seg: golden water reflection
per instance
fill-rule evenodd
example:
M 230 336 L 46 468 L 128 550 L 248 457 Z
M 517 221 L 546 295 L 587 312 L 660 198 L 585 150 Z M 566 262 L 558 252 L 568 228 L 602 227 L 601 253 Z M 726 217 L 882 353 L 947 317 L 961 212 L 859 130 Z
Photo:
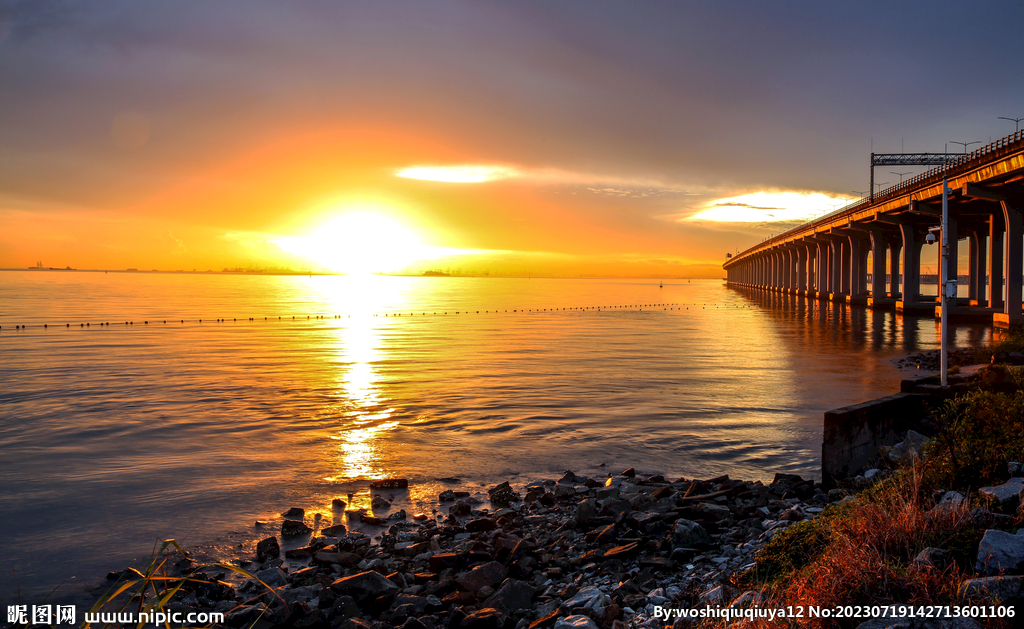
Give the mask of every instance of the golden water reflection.
M 337 394 L 342 426 L 333 438 L 337 443 L 337 465 L 335 474 L 326 480 L 335 481 L 384 478 L 389 472 L 380 466 L 380 443 L 382 435 L 398 427 L 400 422 L 392 418 L 395 410 L 383 391 L 380 374 L 376 365 L 385 358 L 386 349 L 382 348 L 380 326 L 384 325 L 375 314 L 388 311 L 401 301 L 400 288 L 378 278 L 349 276 L 341 278 L 333 285 L 329 297 L 336 311 L 348 312 L 348 316 L 337 330 L 339 358 L 338 390 Z

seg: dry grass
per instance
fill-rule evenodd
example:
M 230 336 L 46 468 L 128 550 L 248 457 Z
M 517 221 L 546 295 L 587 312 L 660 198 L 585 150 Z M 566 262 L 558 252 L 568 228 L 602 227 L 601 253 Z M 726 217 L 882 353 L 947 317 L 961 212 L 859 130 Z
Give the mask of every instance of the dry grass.
M 959 563 L 954 562 L 944 569 L 913 566 L 913 559 L 924 549 L 931 546 L 957 547 L 959 538 L 975 534 L 968 507 L 929 511 L 920 499 L 920 478 L 915 469 L 911 469 L 861 496 L 854 507 L 841 516 L 832 518 L 827 543 L 808 563 L 766 589 L 764 607 L 911 604 L 945 604 L 955 602 L 957 586 L 968 575 Z M 806 618 L 799 622 L 775 620 L 774 626 L 837 627 L 845 624 L 832 620 Z M 753 626 L 769 626 L 768 621 L 754 621 Z

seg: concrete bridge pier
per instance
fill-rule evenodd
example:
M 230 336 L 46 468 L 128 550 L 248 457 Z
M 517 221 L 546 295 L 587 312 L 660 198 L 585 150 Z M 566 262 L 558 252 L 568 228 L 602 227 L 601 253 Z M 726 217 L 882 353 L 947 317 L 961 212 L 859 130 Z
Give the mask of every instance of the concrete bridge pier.
M 859 234 L 847 234 L 849 249 L 849 278 L 847 284 L 847 291 L 846 302 L 852 304 L 865 305 L 867 301 L 866 274 L 868 247 L 863 247 L 864 243 Z
M 806 297 L 808 288 L 807 284 L 808 276 L 808 248 L 802 245 L 798 245 L 795 250 L 796 258 L 796 287 L 795 294 Z
M 895 306 L 895 301 L 901 299 L 902 295 L 900 288 L 900 257 L 902 250 L 902 243 L 897 240 L 890 240 L 889 245 L 889 291 L 888 296 L 893 302 Z
M 976 230 L 970 230 L 968 234 L 969 252 L 969 302 L 971 307 L 987 307 L 987 302 L 984 283 L 985 259 L 986 251 L 982 244 L 983 235 Z
M 936 243 L 938 278 L 937 292 L 940 296 L 934 308 L 934 316 L 939 319 L 944 311 L 941 302 L 941 293 L 948 277 L 955 281 L 958 277 L 959 243 L 958 222 L 955 217 L 949 216 L 948 221 L 948 234 L 946 234 L 948 253 L 944 265 L 941 246 L 942 238 Z M 968 309 L 961 304 L 955 297 L 949 307 L 949 311 L 952 316 L 968 314 Z
M 845 302 L 846 293 L 843 292 L 843 283 L 844 269 L 847 265 L 847 261 L 844 255 L 842 238 L 837 236 L 830 236 L 830 257 L 829 282 L 828 286 L 829 294 L 829 300 L 834 301 L 841 301 Z
M 993 323 L 998 326 L 1007 326 L 1018 323 L 1024 322 L 1024 314 L 1022 314 L 1022 273 L 1024 269 L 1022 263 L 1022 239 L 1024 235 L 1021 211 L 1004 200 L 1000 200 L 1005 225 L 1004 246 L 1006 264 L 1005 269 L 1005 284 L 1003 312 L 993 314 Z
M 829 267 L 830 245 L 826 240 L 815 238 L 812 240 L 816 243 L 817 255 L 817 264 L 815 286 L 815 297 L 820 300 L 825 300 L 829 298 L 829 291 L 828 287 L 829 275 Z
M 923 242 L 914 225 L 903 223 L 899 225 L 903 242 L 902 253 L 902 270 L 901 299 L 896 302 L 896 311 L 903 313 L 926 313 L 933 310 L 934 304 L 922 302 L 920 296 L 920 253 Z
M 988 290 L 988 306 L 999 312 L 1003 307 L 1003 266 L 1004 252 L 1003 248 L 1004 238 L 1004 224 L 1000 214 L 993 214 L 989 221 L 988 253 L 987 260 Z
M 887 296 L 886 287 L 886 251 L 888 247 L 881 230 L 876 228 L 870 231 L 870 239 L 872 258 L 872 279 L 870 292 L 871 296 L 867 300 L 868 307 L 876 309 L 891 308 L 895 305 L 895 301 Z

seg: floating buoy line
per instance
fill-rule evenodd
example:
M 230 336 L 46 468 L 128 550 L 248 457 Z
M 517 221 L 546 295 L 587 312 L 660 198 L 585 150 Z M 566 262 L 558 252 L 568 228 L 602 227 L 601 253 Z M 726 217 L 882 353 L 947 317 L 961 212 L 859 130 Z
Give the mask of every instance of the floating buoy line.
M 698 308 L 703 309 L 744 310 L 754 308 L 751 304 L 736 304 L 669 302 L 661 303 L 597 306 L 482 310 L 435 311 L 376 313 L 371 316 L 383 318 L 449 316 L 458 315 L 544 313 L 635 311 L 642 312 L 645 308 L 649 311 L 681 311 Z M 241 318 L 242 322 L 265 322 L 338 320 L 351 319 L 351 315 L 304 315 L 292 315 L 274 317 L 270 316 Z M 236 318 L 143 320 L 139 322 L 142 326 L 193 323 L 237 323 L 240 319 Z M 48 329 L 50 323 L 44 323 L 31 326 L 24 324 L 16 324 L 13 330 L 25 330 L 30 327 Z M 80 322 L 76 326 L 70 323 L 64 323 L 65 330 L 75 327 L 81 329 L 92 328 L 92 322 Z M 133 327 L 136 322 L 132 320 L 112 323 L 116 326 Z M 108 327 L 113 324 L 109 321 L 97 322 L 97 327 Z M 53 327 L 61 327 L 58 323 Z M 4 328 L 0 324 L 0 332 Z

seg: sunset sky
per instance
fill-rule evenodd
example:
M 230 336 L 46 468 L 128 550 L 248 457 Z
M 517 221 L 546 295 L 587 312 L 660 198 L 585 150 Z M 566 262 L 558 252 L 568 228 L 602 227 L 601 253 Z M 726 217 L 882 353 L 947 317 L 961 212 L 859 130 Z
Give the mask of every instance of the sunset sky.
M 44 266 L 123 269 L 311 268 L 355 272 L 441 269 L 466 273 L 692 277 L 721 277 L 725 253 L 741 250 L 795 223 L 843 206 L 867 190 L 869 152 L 943 151 L 949 142 L 991 141 L 1013 132 L 1024 111 L 1024 66 L 1019 34 L 1024 2 L 648 2 L 383 0 L 371 2 L 114 1 L 75 3 L 30 0 L 0 2 L 0 268 Z M 898 176 L 880 168 L 875 181 L 896 183 Z

